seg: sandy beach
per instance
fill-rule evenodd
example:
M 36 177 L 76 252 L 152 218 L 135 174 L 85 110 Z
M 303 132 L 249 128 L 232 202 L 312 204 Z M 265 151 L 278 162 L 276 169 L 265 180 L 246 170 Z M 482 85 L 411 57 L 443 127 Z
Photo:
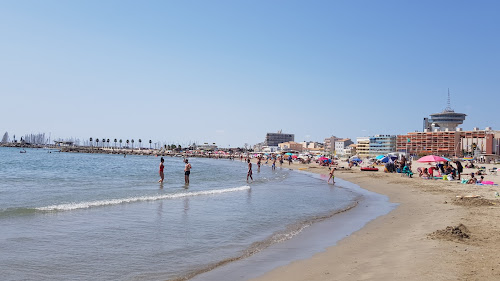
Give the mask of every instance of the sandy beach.
M 387 195 L 392 202 L 401 204 L 388 215 L 373 220 L 360 230 L 340 241 L 337 245 L 333 246 L 309 259 L 297 261 L 274 270 L 254 280 L 264 281 L 269 280 L 462 280 L 500 280 L 500 234 L 499 230 L 500 212 L 500 201 L 494 192 L 500 191 L 499 186 L 485 186 L 461 184 L 456 181 L 424 180 L 415 175 L 411 178 L 395 174 L 384 173 L 382 166 L 378 172 L 361 172 L 359 168 L 347 169 L 340 168 L 335 172 L 336 177 L 355 183 L 368 190 Z M 298 169 L 319 174 L 328 174 L 328 168 L 316 164 L 304 165 L 295 163 L 291 165 L 283 164 L 284 168 Z M 498 175 L 486 175 L 485 180 L 499 182 Z M 428 164 L 414 162 L 413 171 Z M 476 169 L 465 169 L 464 173 L 476 172 Z M 495 166 L 490 164 L 482 164 L 488 169 Z M 477 198 L 459 198 L 462 196 L 477 196 Z

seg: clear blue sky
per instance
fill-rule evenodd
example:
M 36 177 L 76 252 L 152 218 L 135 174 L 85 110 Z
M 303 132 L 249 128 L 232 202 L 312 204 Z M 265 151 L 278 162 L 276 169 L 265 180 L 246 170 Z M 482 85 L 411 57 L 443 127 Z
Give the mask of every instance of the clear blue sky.
M 422 129 L 422 118 L 445 109 L 448 87 L 452 96 L 452 109 L 468 114 L 463 129 L 491 126 L 500 130 L 499 112 L 500 100 L 500 1 L 383 1 L 233 1 L 13 1 L 0 1 L 0 131 L 20 136 L 28 133 L 49 132 L 55 137 L 140 139 L 185 144 L 190 141 L 207 142 L 234 147 L 263 141 L 265 133 L 279 130 L 296 135 L 296 141 L 309 140 L 321 141 L 331 135 L 353 138 L 377 134 L 399 134 Z

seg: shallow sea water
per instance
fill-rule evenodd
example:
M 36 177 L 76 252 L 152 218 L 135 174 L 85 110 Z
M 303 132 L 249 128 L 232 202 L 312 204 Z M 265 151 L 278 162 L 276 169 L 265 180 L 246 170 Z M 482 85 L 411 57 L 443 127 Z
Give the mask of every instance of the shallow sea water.
M 184 186 L 182 157 L 166 157 L 165 184 L 157 184 L 159 157 L 146 156 L 60 153 L 42 149 L 28 149 L 26 154 L 14 148 L 0 148 L 0 266 L 3 280 L 166 280 L 190 276 L 233 260 L 239 260 L 284 242 L 299 234 L 310 225 L 354 204 L 360 193 L 326 184 L 324 179 L 278 167 L 276 171 L 264 165 L 259 172 L 254 164 L 254 182 L 246 183 L 246 164 L 238 161 L 190 158 L 193 167 L 190 186 Z

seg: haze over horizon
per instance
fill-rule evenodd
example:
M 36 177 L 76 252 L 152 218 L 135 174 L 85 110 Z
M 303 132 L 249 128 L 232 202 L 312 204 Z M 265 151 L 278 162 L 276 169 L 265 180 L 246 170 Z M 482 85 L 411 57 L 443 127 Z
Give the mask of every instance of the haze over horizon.
M 0 44 L 0 90 L 2 105 L 0 112 L 0 132 L 18 136 L 42 132 L 57 138 L 79 138 L 140 139 L 173 143 L 215 143 L 223 147 L 235 147 L 262 142 L 267 132 L 294 133 L 296 141 L 322 141 L 331 135 L 353 138 L 381 134 L 402 134 L 422 129 L 422 119 L 432 113 L 441 112 L 446 106 L 448 87 L 451 94 L 451 108 L 468 116 L 461 128 L 468 130 L 474 127 L 500 129 L 500 122 L 496 116 L 499 104 L 500 26 L 500 2 L 496 1 L 334 1 L 115 1 L 3 1 L 0 10 L 0 31 L 4 44 Z

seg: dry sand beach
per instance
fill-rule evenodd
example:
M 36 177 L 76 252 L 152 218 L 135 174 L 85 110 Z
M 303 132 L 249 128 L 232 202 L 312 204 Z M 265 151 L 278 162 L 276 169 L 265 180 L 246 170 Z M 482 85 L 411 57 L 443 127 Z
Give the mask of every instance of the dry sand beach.
M 373 220 L 360 230 L 345 238 L 335 245 L 309 259 L 297 261 L 274 270 L 254 280 L 264 281 L 273 280 L 500 280 L 500 200 L 495 196 L 495 192 L 500 190 L 500 186 L 485 186 L 461 184 L 454 182 L 439 180 L 424 180 L 414 174 L 414 178 L 403 177 L 399 174 L 390 174 L 382 172 L 361 172 L 358 167 L 351 170 L 342 168 L 336 171 L 336 176 L 357 184 L 368 190 L 387 195 L 392 202 L 401 204 L 388 215 Z M 308 165 L 296 164 L 288 165 L 284 163 L 283 168 L 299 169 L 320 174 L 328 174 L 328 168 L 312 164 Z M 487 175 L 484 179 L 498 183 L 500 179 L 497 175 Z M 413 171 L 428 164 L 414 162 Z M 480 195 L 478 198 L 460 198 L 456 196 Z M 463 173 L 471 173 L 474 169 L 465 169 Z M 480 165 L 490 168 L 494 165 Z

